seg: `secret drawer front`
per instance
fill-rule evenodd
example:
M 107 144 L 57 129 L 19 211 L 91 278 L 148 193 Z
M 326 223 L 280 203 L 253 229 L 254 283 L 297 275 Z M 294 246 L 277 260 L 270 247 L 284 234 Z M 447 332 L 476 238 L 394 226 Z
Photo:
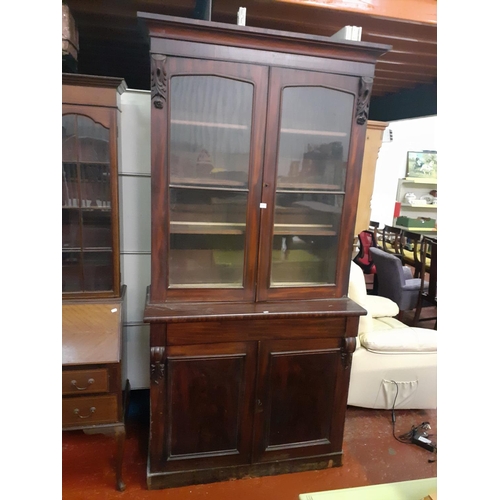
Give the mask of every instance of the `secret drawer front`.
M 71 394 L 109 392 L 108 375 L 107 371 L 104 367 L 100 369 L 76 370 L 63 371 L 62 376 L 62 395 Z
M 83 397 L 75 397 L 63 398 L 62 403 L 62 422 L 63 426 L 79 426 L 109 423 L 113 423 L 118 421 L 118 414 L 117 395 L 103 395 L 105 396 Z

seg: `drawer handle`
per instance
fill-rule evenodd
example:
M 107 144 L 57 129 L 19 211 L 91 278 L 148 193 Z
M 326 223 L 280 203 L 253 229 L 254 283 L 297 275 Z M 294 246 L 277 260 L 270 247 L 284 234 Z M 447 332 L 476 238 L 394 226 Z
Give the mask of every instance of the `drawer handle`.
M 90 414 L 86 415 L 80 415 L 79 412 L 80 411 L 78 408 L 74 409 L 74 414 L 76 414 L 79 418 L 83 419 L 88 418 L 95 412 L 96 408 L 94 407 L 90 407 Z
M 88 381 L 88 385 L 85 387 L 79 387 L 77 386 L 77 382 L 76 380 L 72 380 L 70 384 L 78 390 L 84 390 L 88 389 L 90 385 L 91 385 L 96 381 L 92 378 L 89 378 Z

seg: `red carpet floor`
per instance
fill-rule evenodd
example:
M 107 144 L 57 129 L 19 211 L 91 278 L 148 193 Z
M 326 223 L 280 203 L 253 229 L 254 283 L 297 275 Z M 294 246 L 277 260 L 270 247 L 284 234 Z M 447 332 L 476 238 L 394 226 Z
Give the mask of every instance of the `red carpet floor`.
M 348 408 L 345 428 L 343 466 L 331 469 L 246 479 L 160 490 L 147 490 L 146 479 L 148 424 L 147 391 L 132 391 L 131 410 L 134 408 L 133 398 L 139 399 L 132 413 L 129 417 L 123 471 L 123 477 L 126 487 L 124 492 L 116 492 L 114 471 L 115 447 L 113 438 L 100 435 L 87 435 L 80 431 L 62 432 L 62 498 L 66 500 L 118 499 L 151 500 L 163 499 L 182 500 L 202 499 L 207 500 L 297 500 L 300 493 L 337 489 L 424 478 L 437 476 L 437 466 L 436 455 L 415 445 L 399 443 L 392 435 L 391 411 Z M 432 440 L 437 442 L 437 412 L 428 410 L 398 410 L 396 414 L 396 436 L 411 430 L 412 426 L 428 421 L 433 428 L 430 432 Z

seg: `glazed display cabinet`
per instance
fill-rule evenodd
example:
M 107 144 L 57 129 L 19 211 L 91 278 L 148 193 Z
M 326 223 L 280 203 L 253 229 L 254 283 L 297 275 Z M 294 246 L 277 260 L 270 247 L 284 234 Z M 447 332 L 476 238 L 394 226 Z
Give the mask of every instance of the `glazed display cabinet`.
M 70 74 L 63 74 L 62 80 L 62 288 L 63 298 L 99 298 L 120 296 L 118 197 L 118 142 L 119 97 L 125 88 L 125 83 L 122 79 Z
M 161 488 L 254 475 L 265 475 L 341 465 L 343 432 L 352 354 L 355 348 L 359 317 L 366 312 L 346 297 L 371 86 L 376 59 L 390 47 L 359 42 L 335 42 L 329 38 L 139 13 L 151 41 L 151 193 L 152 207 L 151 284 L 147 291 L 144 320 L 150 324 L 151 396 L 151 421 L 148 466 L 148 488 Z
M 123 491 L 125 487 L 122 472 L 125 438 L 125 416 L 129 384 L 123 375 L 123 326 L 126 286 L 121 284 L 119 250 L 118 183 L 118 139 L 120 116 L 120 96 L 127 86 L 122 79 L 76 74 L 62 74 L 62 351 L 62 430 L 81 430 L 88 434 L 101 433 L 115 437 L 116 445 L 115 461 L 117 490 Z

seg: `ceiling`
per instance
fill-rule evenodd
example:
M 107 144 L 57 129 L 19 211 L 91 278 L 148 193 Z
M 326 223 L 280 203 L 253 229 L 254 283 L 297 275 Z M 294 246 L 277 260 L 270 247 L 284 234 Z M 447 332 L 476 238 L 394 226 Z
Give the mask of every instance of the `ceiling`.
M 431 21 L 425 22 L 412 19 L 402 19 L 352 11 L 325 8 L 325 4 L 336 3 L 331 0 L 312 0 L 306 5 L 297 3 L 297 0 L 213 0 L 211 21 L 235 24 L 237 11 L 242 4 L 247 8 L 246 25 L 256 27 L 304 33 L 316 35 L 330 36 L 347 25 L 362 26 L 362 41 L 393 45 L 393 49 L 382 56 L 376 66 L 372 97 L 389 96 L 421 87 L 435 86 L 437 77 L 437 24 Z M 192 18 L 199 0 L 110 0 L 104 1 L 66 0 L 77 26 L 79 37 L 78 73 L 123 77 L 131 89 L 149 89 L 149 45 L 139 28 L 136 15 L 138 11 Z M 373 0 L 357 0 L 358 5 L 366 4 Z M 419 0 L 428 4 L 434 0 Z M 380 4 L 391 0 L 378 0 Z

